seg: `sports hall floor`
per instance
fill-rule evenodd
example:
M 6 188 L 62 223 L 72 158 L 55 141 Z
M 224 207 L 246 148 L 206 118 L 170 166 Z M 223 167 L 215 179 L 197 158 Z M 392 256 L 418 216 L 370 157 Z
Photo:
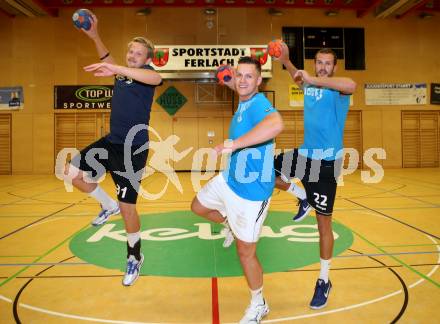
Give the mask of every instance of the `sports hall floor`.
M 225 323 L 235 322 L 240 319 L 249 301 L 245 280 L 240 276 L 183 276 L 169 275 L 187 266 L 184 260 L 161 270 L 146 258 L 145 270 L 157 268 L 165 275 L 142 275 L 132 287 L 122 287 L 122 270 L 95 265 L 73 253 L 71 241 L 80 233 L 91 230 L 90 222 L 100 208 L 92 199 L 77 191 L 66 192 L 63 183 L 53 176 L 0 176 L 0 323 Z M 391 323 L 439 323 L 440 293 L 440 169 L 386 169 L 384 179 L 378 184 L 362 183 L 360 172 L 344 177 L 344 186 L 339 186 L 334 215 L 335 222 L 350 231 L 353 241 L 333 259 L 330 276 L 333 286 L 327 308 L 311 311 L 308 306 L 319 271 L 319 263 L 315 262 L 303 266 L 265 274 L 264 294 L 272 310 L 262 323 Z M 183 188 L 182 194 L 170 183 L 165 195 L 151 202 L 141 198 L 138 207 L 144 223 L 158 214 L 177 211 L 187 211 L 194 193 L 189 173 L 178 173 Z M 282 262 L 306 252 L 317 261 L 318 247 L 316 243 L 308 250 L 300 250 L 307 243 L 283 240 L 293 249 L 274 248 L 263 256 Z M 291 217 L 296 210 L 296 202 L 287 194 L 275 190 L 268 219 L 284 216 L 287 226 Z M 144 188 L 160 191 L 167 178 L 162 174 L 156 174 L 143 181 Z M 110 258 L 124 262 L 123 244 L 117 251 L 102 251 Z M 102 185 L 109 192 L 113 192 L 113 185 L 109 176 Z M 224 265 L 236 257 L 233 251 L 222 261 Z M 156 259 L 155 263 L 165 261 L 167 251 L 158 252 L 165 257 Z M 309 216 L 305 224 L 315 224 L 315 216 Z M 149 248 L 150 241 L 143 240 L 144 254 Z M 120 215 L 111 217 L 110 223 L 120 221 Z M 263 246 L 271 238 L 262 238 L 259 243 Z M 221 237 L 211 241 L 221 247 Z M 172 248 L 178 255 L 179 243 Z M 187 271 L 203 271 L 203 267 Z M 197 241 L 193 248 L 197 254 Z M 298 245 L 298 255 L 293 254 Z

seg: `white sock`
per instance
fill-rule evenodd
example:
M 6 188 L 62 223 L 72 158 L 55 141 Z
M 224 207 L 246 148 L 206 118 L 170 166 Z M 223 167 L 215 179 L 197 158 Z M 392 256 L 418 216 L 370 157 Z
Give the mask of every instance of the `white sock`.
M 135 243 L 140 240 L 140 231 L 133 233 L 127 233 L 127 240 L 130 247 L 134 247 Z
M 324 280 L 325 283 L 327 283 L 329 279 L 329 273 L 331 261 L 331 259 L 326 260 L 321 258 L 320 261 L 320 273 L 319 278 L 323 280 Z
M 110 197 L 102 188 L 98 185 L 93 191 L 89 193 L 90 196 L 94 198 L 101 204 L 103 209 L 108 210 L 109 210 L 113 209 L 117 207 L 117 202 Z
M 287 192 L 291 193 L 293 195 L 302 200 L 306 199 L 306 194 L 305 190 L 294 183 L 291 183 L 290 187 L 287 190 Z
M 260 305 L 264 304 L 264 300 L 262 290 L 263 292 L 263 287 L 260 288 L 255 290 L 250 290 L 251 294 L 251 303 L 255 305 Z

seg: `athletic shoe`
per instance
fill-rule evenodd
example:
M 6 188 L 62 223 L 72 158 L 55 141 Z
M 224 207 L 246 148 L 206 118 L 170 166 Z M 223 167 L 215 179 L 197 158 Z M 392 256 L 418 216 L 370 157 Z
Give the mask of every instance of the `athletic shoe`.
M 221 231 L 222 235 L 223 233 L 225 237 L 225 239 L 222 246 L 225 248 L 227 248 L 231 246 L 235 239 L 235 238 L 232 231 L 229 226 L 230 225 L 225 225 L 225 226 Z
M 91 224 L 94 226 L 98 226 L 103 224 L 106 223 L 110 216 L 115 215 L 120 213 L 119 205 L 118 204 L 116 208 L 110 210 L 106 210 L 102 208 L 100 212 L 97 217 L 93 220 Z
M 294 222 L 298 222 L 302 220 L 309 214 L 312 209 L 312 207 L 308 204 L 307 199 L 302 199 L 304 200 L 298 199 L 298 203 L 299 207 L 297 215 L 293 217 Z
M 141 252 L 141 258 L 139 261 L 132 255 L 131 254 L 127 260 L 127 268 L 122 283 L 125 286 L 129 286 L 133 285 L 135 281 L 136 281 L 140 274 L 140 269 L 143 263 L 144 259 L 144 256 Z
M 240 320 L 239 324 L 256 324 L 260 323 L 261 319 L 266 315 L 269 313 L 269 308 L 265 300 L 263 298 L 263 304 L 259 305 L 255 305 L 251 303 L 248 307 L 243 318 Z
M 326 306 L 327 304 L 329 294 L 332 287 L 331 281 L 329 279 L 328 283 L 326 283 L 322 279 L 318 279 L 316 283 L 315 290 L 313 297 L 310 304 L 310 308 L 313 309 L 320 309 Z

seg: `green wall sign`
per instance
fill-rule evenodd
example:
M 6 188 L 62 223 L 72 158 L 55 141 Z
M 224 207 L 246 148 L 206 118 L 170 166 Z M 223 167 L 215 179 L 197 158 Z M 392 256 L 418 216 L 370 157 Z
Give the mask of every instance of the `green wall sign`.
M 187 101 L 186 97 L 181 94 L 175 87 L 172 86 L 167 89 L 158 97 L 156 101 L 169 115 L 173 116 Z

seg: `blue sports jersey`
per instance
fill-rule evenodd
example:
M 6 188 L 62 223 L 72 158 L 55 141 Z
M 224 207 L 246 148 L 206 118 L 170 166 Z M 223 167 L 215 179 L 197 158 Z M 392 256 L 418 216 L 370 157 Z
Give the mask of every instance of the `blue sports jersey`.
M 110 134 L 106 135 L 109 141 L 116 144 L 123 144 L 130 129 L 134 126 L 140 124 L 148 125 L 149 123 L 152 102 L 156 86 L 143 83 L 124 77 L 117 76 L 115 79 L 114 88 L 111 104 L 112 106 L 110 120 Z M 148 131 L 144 129 L 137 133 L 132 143 L 134 145 L 142 145 L 148 141 Z M 141 68 L 154 70 L 151 66 L 146 65 Z
M 231 156 L 227 167 L 222 174 L 231 190 L 239 196 L 245 199 L 253 201 L 262 201 L 267 199 L 271 196 L 274 186 L 274 179 L 275 177 L 273 163 L 274 150 L 273 139 L 269 141 L 235 151 Z M 231 122 L 229 132 L 229 138 L 233 140 L 247 133 L 259 123 L 268 115 L 277 111 L 262 93 L 258 93 L 250 99 L 246 101 L 240 102 Z
M 344 127 L 350 103 L 350 95 L 344 95 L 336 90 L 306 85 L 303 90 L 304 92 L 304 142 L 300 147 L 299 154 L 306 156 L 312 159 L 323 159 L 331 161 L 342 157 Z

